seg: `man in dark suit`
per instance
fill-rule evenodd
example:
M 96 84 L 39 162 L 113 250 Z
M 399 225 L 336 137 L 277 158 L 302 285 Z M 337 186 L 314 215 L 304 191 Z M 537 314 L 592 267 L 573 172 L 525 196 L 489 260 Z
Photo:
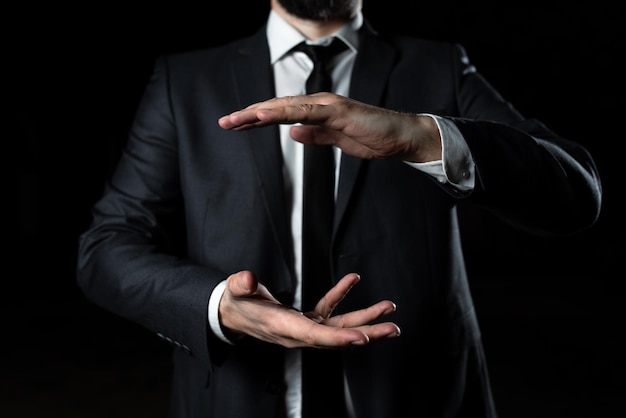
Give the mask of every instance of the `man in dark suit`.
M 600 209 L 601 187 L 592 158 L 580 145 L 561 138 L 538 121 L 524 118 L 479 75 L 459 45 L 377 34 L 361 15 L 361 1 L 274 0 L 267 24 L 250 37 L 211 49 L 160 57 L 140 103 L 124 152 L 93 213 L 93 223 L 79 240 L 78 283 L 91 301 L 154 332 L 174 347 L 170 417 L 306 417 L 300 377 L 303 350 L 339 353 L 342 365 L 319 369 L 330 375 L 338 367 L 344 398 L 340 416 L 362 418 L 399 417 L 496 417 L 496 413 L 462 254 L 456 204 L 462 199 L 485 208 L 520 229 L 537 234 L 573 234 L 595 223 Z M 336 182 L 332 238 L 329 258 L 328 292 L 316 305 L 302 306 L 302 186 L 303 145 L 334 145 Z M 292 48 L 303 40 L 323 44 L 334 36 L 347 46 L 332 59 L 333 93 L 302 94 L 313 61 Z M 330 397 L 332 391 L 324 384 L 316 390 Z

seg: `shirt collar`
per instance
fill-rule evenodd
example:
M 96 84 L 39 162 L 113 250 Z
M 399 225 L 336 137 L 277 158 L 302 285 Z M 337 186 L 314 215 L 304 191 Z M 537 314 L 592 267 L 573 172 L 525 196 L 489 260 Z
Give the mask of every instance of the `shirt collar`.
M 271 9 L 267 24 L 267 36 L 270 52 L 271 63 L 273 64 L 279 60 L 296 45 L 306 39 L 299 31 L 292 26 L 277 13 Z M 345 42 L 352 51 L 356 52 L 358 48 L 358 31 L 363 23 L 363 17 L 360 10 L 355 17 L 336 32 L 328 37 L 317 40 L 316 43 L 324 44 L 330 37 L 336 37 Z

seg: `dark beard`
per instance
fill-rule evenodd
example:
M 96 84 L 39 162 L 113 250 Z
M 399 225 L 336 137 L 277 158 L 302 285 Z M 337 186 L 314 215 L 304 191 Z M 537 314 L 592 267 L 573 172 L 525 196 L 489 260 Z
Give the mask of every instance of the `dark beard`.
M 331 20 L 346 20 L 352 18 L 357 0 L 277 0 L 287 12 L 297 17 L 305 19 L 326 21 Z

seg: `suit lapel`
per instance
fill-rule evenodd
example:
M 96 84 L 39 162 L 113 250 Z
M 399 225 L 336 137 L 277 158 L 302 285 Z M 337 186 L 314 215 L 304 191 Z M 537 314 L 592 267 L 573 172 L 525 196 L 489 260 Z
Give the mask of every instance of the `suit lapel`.
M 259 184 L 265 197 L 270 218 L 286 264 L 292 275 L 291 239 L 288 221 L 290 217 L 287 212 L 282 169 L 283 165 L 278 126 L 248 130 L 249 142 L 257 171 Z M 396 54 L 395 50 L 375 35 L 366 21 L 361 29 L 359 52 L 356 59 L 351 80 L 350 97 L 363 102 L 375 105 L 382 104 L 388 78 L 393 66 Z M 269 60 L 269 52 L 264 25 L 257 33 L 243 42 L 231 64 L 234 81 L 234 89 L 241 109 L 253 103 L 274 97 L 275 93 L 272 69 Z M 343 218 L 360 171 L 365 161 L 343 154 L 342 157 L 335 216 L 335 232 Z M 276 283 L 277 288 L 293 295 L 292 281 L 285 277 L 281 283 Z M 265 61 L 268 65 L 258 65 Z
M 249 138 L 249 144 L 256 168 L 258 182 L 265 199 L 271 222 L 285 262 L 293 276 L 291 241 L 289 226 L 289 217 L 287 210 L 284 187 L 282 153 L 280 144 L 279 131 L 277 126 L 251 130 L 246 132 Z M 270 64 L 269 49 L 267 44 L 264 25 L 258 32 L 241 44 L 231 64 L 233 73 L 235 89 L 240 109 L 253 103 L 274 97 L 275 93 L 272 68 Z M 280 283 L 276 283 L 274 288 L 277 294 L 283 292 L 293 294 L 292 279 L 284 277 Z
M 387 85 L 387 81 L 395 63 L 397 53 L 395 48 L 378 37 L 366 21 L 360 30 L 359 35 L 359 50 L 352 73 L 350 91 L 350 97 L 356 100 L 375 105 L 381 105 L 382 101 Z
M 366 20 L 361 28 L 359 50 L 352 73 L 350 91 L 350 97 L 356 100 L 373 105 L 382 105 L 387 82 L 396 58 L 396 51 L 377 36 Z M 361 159 L 342 154 L 340 173 L 336 206 L 334 231 L 336 232 L 343 218 L 360 170 L 365 162 Z

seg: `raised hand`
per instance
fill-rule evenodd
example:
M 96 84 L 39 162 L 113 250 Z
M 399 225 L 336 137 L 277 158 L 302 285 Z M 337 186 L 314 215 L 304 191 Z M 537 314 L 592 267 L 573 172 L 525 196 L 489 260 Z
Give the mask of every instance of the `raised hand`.
M 293 139 L 304 144 L 332 144 L 342 149 L 347 154 L 364 159 L 400 159 L 413 162 L 427 162 L 441 159 L 441 142 L 437 126 L 434 120 L 428 116 L 398 112 L 366 104 L 332 93 L 318 93 L 309 95 L 281 97 L 259 102 L 220 118 L 217 123 L 224 129 L 243 130 L 275 124 L 302 124 L 293 126 L 290 132 Z

